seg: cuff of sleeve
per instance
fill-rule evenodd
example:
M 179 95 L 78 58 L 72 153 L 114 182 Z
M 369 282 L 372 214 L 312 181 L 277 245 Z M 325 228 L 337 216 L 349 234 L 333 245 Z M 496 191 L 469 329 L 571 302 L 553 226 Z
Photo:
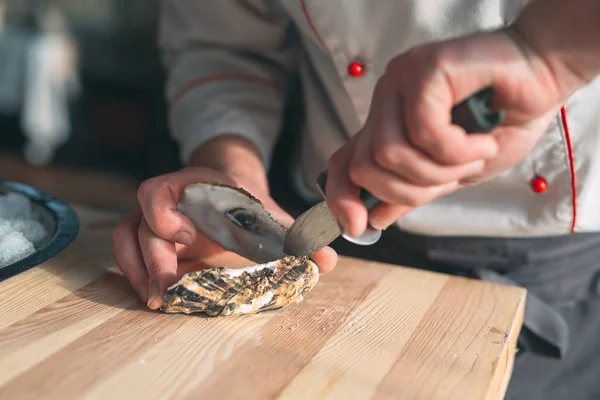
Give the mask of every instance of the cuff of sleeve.
M 232 135 L 237 135 L 247 140 L 255 146 L 266 169 L 270 166 L 272 150 L 279 133 L 281 117 L 281 105 L 270 100 L 273 96 L 262 96 L 255 87 L 243 89 L 232 95 L 223 96 L 218 100 L 205 100 L 216 97 L 203 90 L 197 89 L 187 94 L 171 107 L 169 116 L 172 135 L 179 144 L 179 154 L 182 161 L 185 165 L 189 164 L 192 153 L 201 145 L 212 139 L 225 134 Z

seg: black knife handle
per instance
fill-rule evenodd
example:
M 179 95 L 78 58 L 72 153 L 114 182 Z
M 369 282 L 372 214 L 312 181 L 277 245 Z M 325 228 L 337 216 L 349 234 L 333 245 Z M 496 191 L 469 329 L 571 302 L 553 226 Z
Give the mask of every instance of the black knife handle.
M 493 90 L 490 86 L 476 93 L 467 99 L 453 107 L 452 112 L 452 123 L 461 126 L 468 134 L 477 133 L 488 133 L 504 120 L 504 110 L 493 112 L 489 109 L 489 102 L 493 96 Z M 364 206 L 369 210 L 375 208 L 381 201 L 364 189 L 361 189 L 359 196 Z

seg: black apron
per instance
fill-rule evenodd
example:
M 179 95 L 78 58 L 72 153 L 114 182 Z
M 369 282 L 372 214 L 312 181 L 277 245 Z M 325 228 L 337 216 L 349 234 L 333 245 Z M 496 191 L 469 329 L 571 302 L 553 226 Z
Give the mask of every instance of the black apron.
M 331 245 L 340 254 L 500 283 L 523 287 L 528 290 L 523 328 L 518 341 L 518 349 L 511 381 L 505 398 L 509 400 L 556 400 L 560 399 L 587 400 L 600 399 L 600 234 L 579 234 L 554 237 L 518 239 L 467 237 L 437 237 L 413 235 L 391 227 L 377 244 L 367 247 L 352 245 L 340 238 Z

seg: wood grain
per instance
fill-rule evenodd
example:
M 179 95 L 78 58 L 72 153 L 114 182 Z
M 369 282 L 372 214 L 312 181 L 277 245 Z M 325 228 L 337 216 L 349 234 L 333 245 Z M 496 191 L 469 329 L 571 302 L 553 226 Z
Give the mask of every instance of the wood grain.
M 335 271 L 321 276 L 320 281 L 303 303 L 265 314 L 208 319 L 195 315 L 169 315 L 149 310 L 139 301 L 113 262 L 110 249 L 112 228 L 121 217 L 77 207 L 82 223 L 81 234 L 66 251 L 43 265 L 0 283 L 0 398 L 33 399 L 107 398 L 152 399 L 215 398 L 224 399 L 347 399 L 488 399 L 502 398 L 508 384 L 524 310 L 525 291 L 521 289 L 342 257 Z
M 432 276 L 430 281 L 421 279 L 422 273 L 411 270 L 394 270 L 381 282 L 357 308 L 346 322 L 301 372 L 294 379 L 287 387 L 282 396 L 283 399 L 318 398 L 326 397 L 337 398 L 369 398 L 375 390 L 376 383 L 380 381 L 398 357 L 398 353 L 410 338 L 413 331 L 436 298 L 443 285 L 447 282 L 447 278 L 442 276 Z M 364 359 L 370 359 L 371 363 L 363 363 Z M 398 297 L 399 292 L 404 295 Z
M 260 330 L 263 342 L 262 346 L 245 345 L 235 355 L 238 362 L 225 365 L 212 371 L 202 384 L 190 393 L 186 398 L 214 398 L 218 396 L 225 398 L 237 398 L 260 399 L 276 397 L 288 383 L 333 335 L 347 323 L 347 318 L 388 271 L 382 270 L 370 271 L 355 265 L 348 265 L 346 272 L 349 278 L 344 283 L 336 282 L 323 282 L 313 290 L 312 296 L 308 297 L 302 307 L 290 307 L 275 317 Z M 247 388 L 255 383 L 256 377 L 269 377 L 249 394 Z M 237 376 L 236 385 L 231 385 L 228 376 Z M 248 364 L 252 366 L 249 372 L 244 374 Z
M 115 286 L 116 280 L 112 274 L 87 286 L 41 309 L 12 325 L 10 329 L 0 330 L 0 364 L 6 367 L 6 371 L 0 375 L 0 385 L 43 360 L 120 312 L 122 308 L 131 306 L 134 300 L 127 290 L 119 291 L 110 290 Z
M 80 234 L 67 250 L 42 265 L 19 274 L 17 277 L 0 282 L 0 291 L 6 295 L 0 296 L 0 329 L 10 325 L 30 314 L 70 294 L 87 284 L 103 276 L 114 264 L 110 251 L 112 241 L 110 232 L 120 218 L 116 214 L 104 212 L 99 212 L 87 209 L 81 209 L 85 218 L 80 221 Z
M 407 398 L 431 398 L 435 395 L 447 399 L 465 399 L 465 393 L 470 393 L 481 399 L 487 398 L 489 385 L 498 379 L 495 375 L 503 376 L 506 366 L 499 363 L 505 350 L 508 338 L 513 330 L 512 317 L 522 306 L 522 302 L 512 300 L 515 289 L 502 288 L 501 290 L 489 283 L 483 282 L 472 288 L 472 282 L 463 278 L 454 278 L 451 283 L 445 285 L 435 301 L 414 331 L 409 341 L 404 347 L 395 364 L 384 379 L 380 382 L 375 398 L 397 398 L 398 393 L 397 389 L 399 382 L 405 389 L 400 393 Z M 437 386 L 428 385 L 432 375 L 436 376 Z

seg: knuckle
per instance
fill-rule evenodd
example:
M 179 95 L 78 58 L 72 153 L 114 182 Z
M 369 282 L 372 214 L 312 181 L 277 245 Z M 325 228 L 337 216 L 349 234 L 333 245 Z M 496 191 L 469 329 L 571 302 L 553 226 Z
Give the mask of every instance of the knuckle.
M 422 148 L 428 148 L 436 145 L 437 138 L 435 136 L 428 125 L 428 121 L 431 120 L 431 108 L 426 103 L 426 101 L 418 100 L 415 104 L 414 110 L 412 111 L 411 122 L 406 133 L 408 140 L 412 145 Z
M 401 189 L 397 189 L 396 191 L 397 205 L 402 205 L 412 207 L 417 207 L 423 204 L 423 190 L 424 189 L 412 186 L 408 186 Z
M 419 127 L 415 129 L 410 130 L 407 134 L 409 141 L 414 145 L 420 148 L 425 148 L 430 149 L 435 147 L 436 145 L 435 141 L 432 138 L 429 132 Z M 419 113 L 416 113 L 415 117 L 420 118 Z
M 418 192 L 414 191 L 410 192 L 405 198 L 405 204 L 411 207 L 416 207 L 420 206 L 423 202 Z
M 431 63 L 433 67 L 434 71 L 438 71 L 444 73 L 450 68 L 451 60 L 449 56 L 449 53 L 445 50 L 443 46 L 441 47 L 436 47 L 435 51 L 431 51 Z
M 363 166 L 359 164 L 355 163 L 351 164 L 348 171 L 350 179 L 353 183 L 359 186 L 364 186 L 365 182 L 365 173 L 364 168 Z
M 168 220 L 168 219 L 157 214 L 155 214 L 156 217 L 147 221 L 149 233 L 168 240 L 170 235 L 175 233 L 173 231 L 173 226 L 172 222 Z
M 453 148 L 446 146 L 439 145 L 434 148 L 435 153 L 439 159 L 443 161 L 448 164 L 457 164 L 461 163 L 462 158 L 460 153 L 455 152 Z
M 142 202 L 145 198 L 149 197 L 154 190 L 156 186 L 158 178 L 150 178 L 141 183 L 137 191 L 138 202 Z
M 388 145 L 384 145 L 376 148 L 373 155 L 375 162 L 379 165 L 384 168 L 393 168 L 401 165 L 402 155 L 400 150 L 395 146 Z
M 454 46 L 442 45 L 439 43 L 430 43 L 420 47 L 419 51 L 420 60 L 429 66 L 429 70 L 434 73 L 441 72 L 445 74 L 446 72 L 451 70 L 452 66 L 457 59 L 457 55 Z
M 163 176 L 156 177 L 150 178 L 140 184 L 137 193 L 138 200 L 142 205 L 150 199 L 157 193 L 158 193 L 170 190 L 169 181 Z
M 427 130 L 426 128 L 421 128 L 415 133 L 411 133 L 410 142 L 436 160 L 450 163 L 454 163 L 459 156 L 454 151 L 454 146 L 446 140 L 445 141 L 443 135 L 431 130 Z
M 146 268 L 150 279 L 153 281 L 158 281 L 162 275 L 163 271 L 162 265 L 159 263 L 155 261 L 151 260 L 151 261 L 147 262 Z
M 442 184 L 446 182 L 446 177 L 443 173 L 433 172 L 428 169 L 421 166 L 415 166 L 413 173 L 416 179 L 420 183 L 426 185 L 438 185 Z

